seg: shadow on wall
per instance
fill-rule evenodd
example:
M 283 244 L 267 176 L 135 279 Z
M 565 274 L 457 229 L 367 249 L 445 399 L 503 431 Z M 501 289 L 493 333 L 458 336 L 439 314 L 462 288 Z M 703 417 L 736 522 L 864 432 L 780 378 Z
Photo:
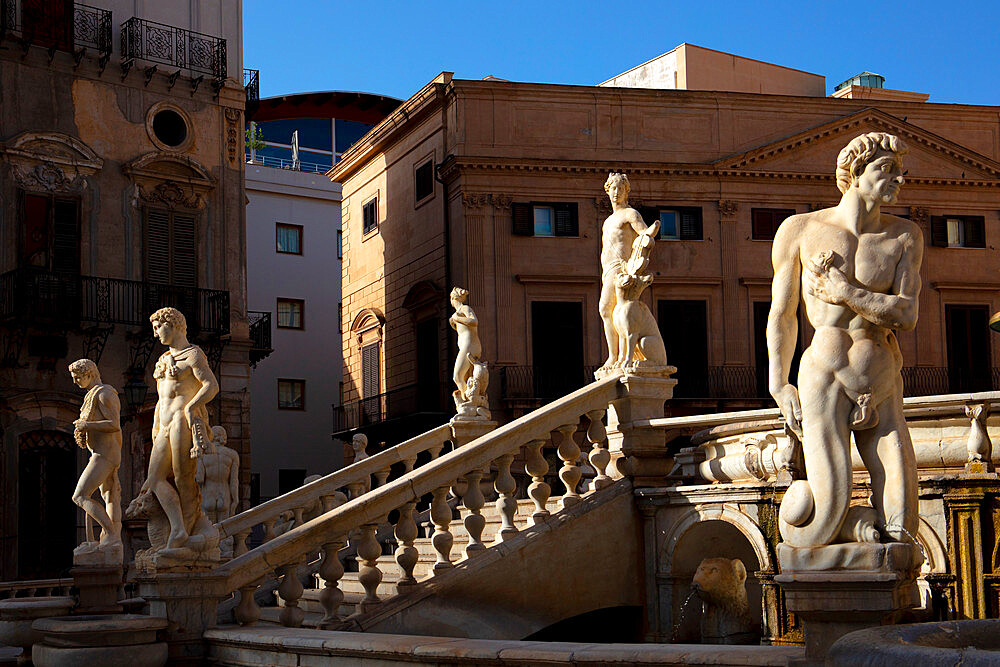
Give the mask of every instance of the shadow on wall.
M 696 524 L 686 531 L 677 544 L 672 559 L 672 574 L 674 578 L 673 618 L 675 622 L 672 640 L 676 643 L 699 643 L 701 639 L 700 625 L 702 614 L 702 601 L 693 595 L 692 580 L 699 565 L 706 558 L 740 559 L 744 563 L 747 573 L 746 588 L 749 607 L 755 618 L 763 628 L 765 624 L 762 601 L 762 590 L 759 582 L 754 575 L 760 568 L 760 563 L 752 546 L 740 530 L 728 522 L 717 520 L 710 520 Z
M 524 638 L 525 641 L 548 641 L 590 643 L 641 643 L 643 639 L 643 629 L 642 606 L 617 606 L 590 611 L 555 623 Z

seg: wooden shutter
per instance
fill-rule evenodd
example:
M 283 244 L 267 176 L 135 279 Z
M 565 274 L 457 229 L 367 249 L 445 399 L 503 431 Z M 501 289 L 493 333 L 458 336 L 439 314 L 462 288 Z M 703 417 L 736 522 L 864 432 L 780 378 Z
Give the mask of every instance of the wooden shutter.
M 701 207 L 692 207 L 686 208 L 680 210 L 680 240 L 701 240 L 703 236 Z
M 931 216 L 931 229 L 930 240 L 932 246 L 943 247 L 948 247 L 948 235 L 946 218 L 942 216 Z
M 364 398 L 370 398 L 380 394 L 379 344 L 375 343 L 362 348 L 362 392 Z
M 171 253 L 172 257 L 171 278 L 171 284 L 182 286 L 197 286 L 197 273 L 195 227 L 195 220 L 193 216 L 173 213 L 172 218 L 172 242 Z
M 577 204 L 573 203 L 564 203 L 554 205 L 555 215 L 555 236 L 579 236 L 578 227 Z
M 78 206 L 76 200 L 55 199 L 53 207 L 53 224 L 52 271 L 78 274 L 80 269 L 80 238 L 79 229 Z
M 965 247 L 974 248 L 985 248 L 985 218 L 981 216 L 969 216 L 964 218 L 965 234 Z
M 513 225 L 512 234 L 522 236 L 534 236 L 534 230 L 533 207 L 528 203 L 512 203 L 513 221 Z
M 148 282 L 164 284 L 169 284 L 171 276 L 170 245 L 170 215 L 168 211 L 157 209 L 146 209 L 145 250 L 145 277 Z
M 774 234 L 772 227 L 772 217 L 770 209 L 752 209 L 752 239 L 759 240 L 774 239 Z

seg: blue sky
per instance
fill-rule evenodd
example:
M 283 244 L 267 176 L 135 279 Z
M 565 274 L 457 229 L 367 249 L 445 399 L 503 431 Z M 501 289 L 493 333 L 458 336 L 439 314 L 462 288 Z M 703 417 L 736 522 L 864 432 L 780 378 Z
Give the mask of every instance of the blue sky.
M 457 78 L 477 79 L 489 75 L 517 81 L 593 85 L 686 42 L 824 75 L 828 88 L 866 69 L 886 76 L 886 87 L 928 93 L 931 102 L 1000 105 L 1000 1 L 898 2 L 717 2 L 710 0 L 690 2 L 553 2 L 516 0 L 487 2 L 280 0 L 244 0 L 244 66 L 260 70 L 261 97 L 319 90 L 357 90 L 407 98 L 443 70 L 452 71 Z

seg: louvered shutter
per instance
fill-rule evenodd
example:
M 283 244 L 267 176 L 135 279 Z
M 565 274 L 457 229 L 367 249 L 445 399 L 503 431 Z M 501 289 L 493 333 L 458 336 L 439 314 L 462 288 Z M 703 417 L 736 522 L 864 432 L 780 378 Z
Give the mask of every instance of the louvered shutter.
M 555 236 L 579 236 L 578 229 L 577 206 L 575 203 L 555 204 Z
M 376 396 L 380 393 L 379 344 L 375 343 L 362 348 L 362 390 L 364 398 L 370 398 Z
M 512 234 L 522 236 L 534 236 L 534 230 L 533 208 L 531 204 L 525 203 L 512 203 L 513 221 L 513 225 Z
M 157 209 L 146 209 L 145 252 L 145 271 L 146 281 L 165 285 L 170 283 L 171 273 L 170 248 L 170 216 L 168 211 Z
M 942 216 L 931 216 L 931 231 L 930 240 L 932 246 L 943 247 L 948 247 L 948 235 L 946 218 Z
M 78 274 L 80 270 L 80 239 L 77 201 L 56 199 L 54 203 L 53 210 L 53 222 L 52 271 L 59 272 Z
M 172 261 L 171 278 L 170 282 L 174 285 L 192 287 L 197 285 L 197 270 L 195 234 L 195 217 L 188 215 L 184 215 L 173 213 L 172 218 L 171 256 Z
M 703 238 L 701 208 L 686 208 L 681 210 L 680 231 L 680 240 L 700 240 Z
M 985 217 L 972 216 L 964 218 L 965 234 L 965 247 L 974 248 L 985 248 Z

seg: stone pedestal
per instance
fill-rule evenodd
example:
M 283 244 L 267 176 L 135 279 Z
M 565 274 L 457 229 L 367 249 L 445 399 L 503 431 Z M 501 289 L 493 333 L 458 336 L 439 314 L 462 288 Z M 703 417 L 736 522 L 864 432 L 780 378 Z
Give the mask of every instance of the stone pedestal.
M 219 602 L 230 596 L 225 588 L 224 579 L 210 575 L 206 572 L 200 573 L 188 569 L 175 572 L 158 572 L 154 574 L 142 574 L 137 579 L 139 596 L 148 602 L 150 616 L 167 619 L 168 623 L 165 634 L 169 647 L 169 657 L 172 665 L 201 665 L 205 650 L 202 638 L 203 632 L 217 624 L 217 609 Z
M 612 400 L 607 414 L 607 431 L 609 450 L 612 457 L 609 473 L 615 478 L 630 477 L 635 486 L 660 486 L 671 471 L 673 461 L 667 452 L 664 429 L 650 426 L 648 420 L 664 418 L 664 402 L 671 398 L 677 381 L 668 376 L 677 370 L 673 367 L 668 367 L 662 372 L 654 375 L 623 373 L 620 380 L 623 385 L 618 398 Z
M 126 665 L 130 667 L 161 667 L 166 664 L 168 652 L 167 644 L 159 640 L 158 634 L 166 628 L 167 622 L 163 619 L 137 615 L 85 615 L 42 619 L 34 623 L 33 629 L 43 635 L 42 641 L 32 647 L 32 659 L 37 667 L 75 667 L 81 665 L 101 665 L 105 666 Z
M 787 609 L 800 617 L 805 625 L 806 657 L 800 664 L 824 665 L 829 647 L 842 636 L 853 631 L 894 622 L 898 613 L 918 605 L 919 599 L 916 576 L 921 558 L 916 547 L 908 544 L 850 543 L 808 548 L 794 548 L 780 543 L 777 550 L 781 571 L 774 579 L 784 592 Z
M 79 604 L 75 610 L 76 613 L 87 614 L 119 614 L 123 611 L 119 602 L 122 598 L 123 576 L 123 568 L 119 565 L 103 565 L 83 566 L 79 565 L 71 568 L 70 573 L 79 592 Z
M 456 417 L 451 419 L 450 423 L 453 436 L 453 442 L 456 447 L 462 446 L 494 430 L 497 426 L 497 421 L 466 419 Z

